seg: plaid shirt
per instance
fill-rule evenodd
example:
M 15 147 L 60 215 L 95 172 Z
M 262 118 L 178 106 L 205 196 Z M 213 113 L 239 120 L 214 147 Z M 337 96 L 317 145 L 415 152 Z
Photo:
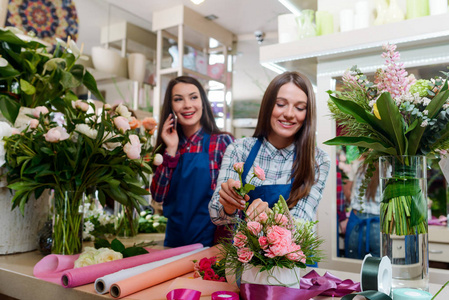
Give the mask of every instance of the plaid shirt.
M 292 170 L 295 146 L 292 144 L 285 148 L 281 149 L 277 149 L 265 139 L 264 139 L 253 165 L 258 165 L 264 170 L 266 177 L 265 182 L 255 178 L 250 182 L 256 186 L 280 184 L 287 184 L 291 182 L 290 178 Z M 222 225 L 227 223 L 231 223 L 235 215 L 227 215 L 219 201 L 219 191 L 221 188 L 221 184 L 231 178 L 239 181 L 238 174 L 233 168 L 233 164 L 237 162 L 245 162 L 257 138 L 252 137 L 237 140 L 227 148 L 224 156 L 217 183 L 217 187 L 209 205 L 209 211 L 213 222 L 217 225 Z M 307 220 L 311 220 L 315 219 L 316 209 L 322 197 L 322 191 L 325 185 L 329 171 L 330 165 L 330 156 L 322 150 L 317 147 L 316 160 L 317 165 L 315 169 L 316 175 L 316 183 L 312 187 L 309 195 L 299 200 L 296 206 L 289 210 L 293 217 Z M 249 182 L 252 176 L 252 172 L 248 172 L 245 182 Z
M 181 156 L 185 153 L 199 153 L 203 151 L 203 140 L 205 132 L 201 129 L 187 139 L 185 136 L 180 136 L 180 141 L 176 155 L 173 157 L 169 155 L 165 152 L 163 156 L 163 162 L 156 170 L 153 177 L 151 187 L 152 199 L 158 202 L 163 202 L 169 192 L 171 178 Z M 212 134 L 210 138 L 209 147 L 209 156 L 211 180 L 211 189 L 215 190 L 219 170 L 226 147 L 235 140 L 231 135 L 223 133 L 224 134 Z

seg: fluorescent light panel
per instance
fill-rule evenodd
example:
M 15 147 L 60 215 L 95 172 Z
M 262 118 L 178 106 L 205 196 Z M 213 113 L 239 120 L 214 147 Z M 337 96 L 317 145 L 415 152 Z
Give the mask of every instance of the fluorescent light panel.
M 192 0 L 190 1 L 196 5 L 199 5 L 200 4 L 205 1 L 203 0 Z
M 278 0 L 281 4 L 285 6 L 289 11 L 296 15 L 300 15 L 301 13 L 301 12 L 295 5 L 290 2 L 290 0 Z

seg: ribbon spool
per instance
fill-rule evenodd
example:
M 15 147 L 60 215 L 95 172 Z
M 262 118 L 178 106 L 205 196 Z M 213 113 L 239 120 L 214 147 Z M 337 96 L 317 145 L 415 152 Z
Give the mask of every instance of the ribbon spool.
M 392 273 L 392 268 L 390 260 L 387 256 L 380 258 L 374 257 L 373 258 L 371 254 L 367 254 L 364 259 L 362 263 L 361 278 L 360 282 L 362 291 L 372 290 L 381 292 L 389 296 L 391 291 Z
M 212 294 L 211 297 L 212 300 L 239 300 L 239 294 L 235 293 L 236 292 L 222 291 L 217 291 Z
M 431 300 L 432 296 L 429 292 L 424 291 L 416 289 L 406 288 L 399 288 L 401 289 L 397 289 L 393 290 L 393 299 L 396 300 L 410 300 L 414 299 L 425 300 Z

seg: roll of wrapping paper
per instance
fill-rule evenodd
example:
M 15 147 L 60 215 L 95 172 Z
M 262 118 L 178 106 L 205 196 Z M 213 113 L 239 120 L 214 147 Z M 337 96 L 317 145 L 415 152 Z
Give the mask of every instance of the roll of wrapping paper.
M 206 248 L 201 248 L 189 252 L 178 255 L 162 260 L 149 263 L 126 269 L 121 270 L 117 272 L 95 279 L 95 289 L 97 293 L 102 294 L 108 293 L 111 285 L 115 283 L 125 279 L 131 277 L 167 264 L 178 260 L 185 257 L 196 253 Z
M 199 260 L 205 257 L 209 257 L 218 256 L 220 250 L 216 247 L 209 248 L 171 263 L 145 272 L 118 282 L 112 285 L 110 291 L 111 296 L 115 298 L 121 298 L 134 293 L 151 287 L 158 284 L 194 271 L 194 265 L 193 260 Z
M 94 282 L 97 278 L 125 269 L 152 262 L 157 261 L 198 249 L 203 248 L 203 244 L 193 244 L 190 245 L 149 253 L 117 260 L 70 270 L 64 272 L 61 278 L 62 285 L 65 287 L 74 287 Z

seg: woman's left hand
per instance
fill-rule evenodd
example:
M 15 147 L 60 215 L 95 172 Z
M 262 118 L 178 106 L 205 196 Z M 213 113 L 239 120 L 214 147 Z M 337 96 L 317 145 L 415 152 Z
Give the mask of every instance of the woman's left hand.
M 262 201 L 260 198 L 256 198 L 249 206 L 246 211 L 248 218 L 254 221 L 259 221 L 259 215 L 263 212 L 269 214 L 271 211 L 267 202 Z

